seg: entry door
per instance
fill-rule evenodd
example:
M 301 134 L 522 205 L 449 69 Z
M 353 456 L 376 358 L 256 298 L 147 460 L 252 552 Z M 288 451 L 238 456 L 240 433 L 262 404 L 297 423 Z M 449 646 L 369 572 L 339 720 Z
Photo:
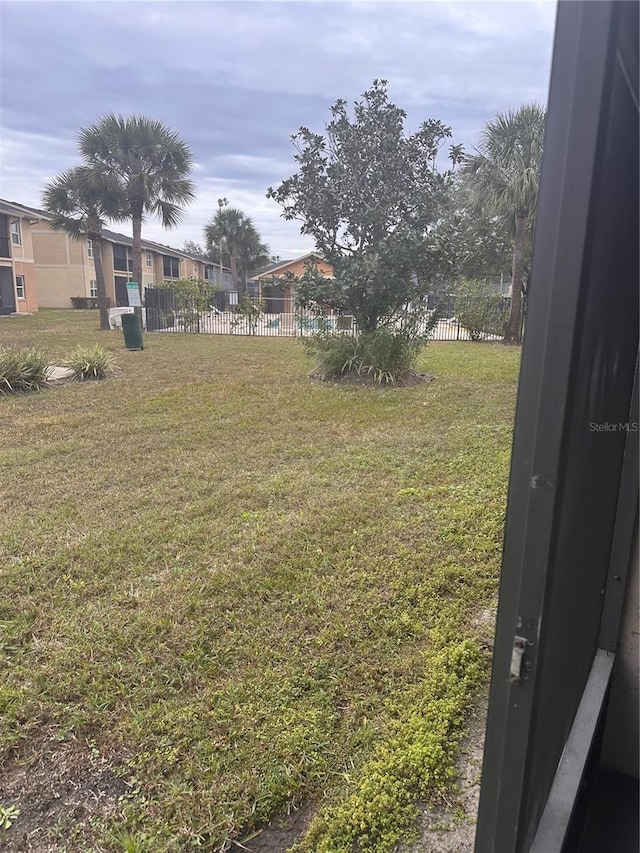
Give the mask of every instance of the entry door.
M 125 277 L 115 276 L 115 289 L 116 307 L 127 307 L 129 304 L 126 284 L 129 278 Z
M 4 266 L 0 268 L 0 314 L 4 315 L 8 315 L 15 312 L 16 308 L 14 290 L 13 272 L 11 267 Z

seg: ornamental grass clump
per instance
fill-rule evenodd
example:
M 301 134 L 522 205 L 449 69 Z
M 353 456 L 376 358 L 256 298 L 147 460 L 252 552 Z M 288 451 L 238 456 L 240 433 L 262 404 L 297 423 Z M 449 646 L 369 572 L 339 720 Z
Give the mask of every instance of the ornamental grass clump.
M 348 334 L 318 334 L 304 341 L 306 348 L 313 358 L 316 372 L 323 379 L 340 378 L 350 374 L 369 378 L 379 385 L 403 384 L 407 379 L 416 375 L 414 367 L 419 354 L 426 342 L 425 338 L 410 337 L 398 331 L 381 328 L 355 336 Z
M 15 350 L 0 348 L 0 394 L 22 393 L 41 389 L 45 385 L 46 379 L 47 361 L 43 353 L 31 348 Z
M 62 364 L 73 372 L 73 379 L 80 381 L 103 379 L 113 374 L 116 369 L 115 361 L 112 355 L 99 345 L 89 346 L 78 345 Z

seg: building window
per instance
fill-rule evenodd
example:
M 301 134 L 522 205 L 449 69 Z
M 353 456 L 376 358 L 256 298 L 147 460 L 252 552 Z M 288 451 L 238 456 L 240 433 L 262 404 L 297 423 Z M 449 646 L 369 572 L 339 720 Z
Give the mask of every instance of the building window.
M 113 244 L 114 270 L 133 272 L 133 264 L 131 255 L 131 251 L 127 246 L 120 244 Z
M 87 254 L 89 258 L 94 258 L 93 242 L 92 239 L 87 238 Z
M 19 220 L 11 220 L 10 226 L 11 240 L 14 245 L 22 245 L 21 236 L 21 231 L 20 224 Z
M 18 299 L 26 299 L 25 288 L 25 283 L 23 275 L 16 275 L 16 293 Z
M 95 280 L 91 280 L 90 283 L 90 297 L 95 298 L 97 297 L 97 281 Z
M 163 255 L 163 274 L 165 278 L 179 278 L 179 259 L 174 257 Z
M 146 265 L 149 269 L 153 266 L 153 262 L 152 253 L 147 251 L 145 255 L 146 259 Z

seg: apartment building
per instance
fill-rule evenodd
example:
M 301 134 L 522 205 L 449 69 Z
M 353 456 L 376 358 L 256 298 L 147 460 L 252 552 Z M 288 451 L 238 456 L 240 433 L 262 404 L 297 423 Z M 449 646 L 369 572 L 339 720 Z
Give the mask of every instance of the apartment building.
M 14 203 L 0 200 L 0 310 L 3 314 L 18 311 L 33 311 L 39 308 L 71 308 L 77 298 L 97 298 L 95 255 L 97 249 L 92 240 L 85 237 L 77 239 L 51 227 L 50 217 L 46 212 Z M 142 240 L 142 289 L 168 281 L 186 278 L 197 278 L 209 281 L 222 289 L 231 290 L 231 272 L 227 269 L 220 270 L 214 263 L 169 246 Z M 133 275 L 132 238 L 124 234 L 104 229 L 100 245 L 107 295 L 113 306 L 128 306 L 127 282 Z
M 39 220 L 39 215 L 34 211 L 21 205 L 0 200 L 0 315 L 10 315 L 16 313 L 25 313 L 37 311 L 38 305 L 32 232 Z

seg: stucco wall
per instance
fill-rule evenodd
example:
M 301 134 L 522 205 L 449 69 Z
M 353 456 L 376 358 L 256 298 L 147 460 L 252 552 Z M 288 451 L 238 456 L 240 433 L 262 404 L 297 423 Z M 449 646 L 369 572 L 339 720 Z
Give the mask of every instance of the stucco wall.
M 32 261 L 20 261 L 16 260 L 14 263 L 14 271 L 16 276 L 21 274 L 24 278 L 25 288 L 25 299 L 16 298 L 16 310 L 21 313 L 37 311 L 39 306 L 36 285 L 35 266 Z
M 33 252 L 35 263 L 35 282 L 40 307 L 61 308 L 71 308 L 71 297 L 90 295 L 90 282 L 95 279 L 95 267 L 92 259 L 88 257 L 86 239 L 82 238 L 77 240 L 69 237 L 63 232 L 53 230 L 48 223 L 43 221 L 32 226 Z
M 21 245 L 16 245 L 11 241 L 11 255 L 14 260 L 33 260 L 34 256 L 33 252 L 32 231 L 32 227 L 28 219 L 14 217 L 9 215 L 8 218 L 9 223 L 16 220 L 20 221 L 21 241 Z M 11 236 L 9 233 L 9 239 L 11 240 Z

